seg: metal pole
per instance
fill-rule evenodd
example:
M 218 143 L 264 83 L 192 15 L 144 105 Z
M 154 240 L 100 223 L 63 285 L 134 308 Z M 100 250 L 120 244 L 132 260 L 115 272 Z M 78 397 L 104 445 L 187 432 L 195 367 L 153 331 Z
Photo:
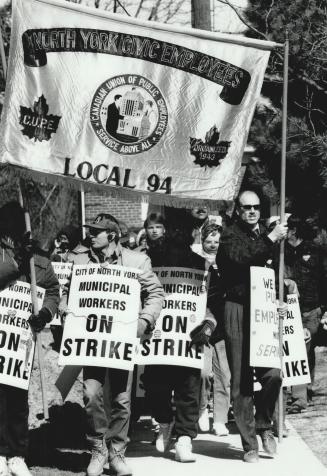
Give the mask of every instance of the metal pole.
M 289 46 L 288 32 L 286 30 L 286 35 L 284 49 L 283 87 L 282 121 L 282 137 L 281 160 L 281 179 L 280 202 L 280 218 L 282 224 L 285 220 L 285 200 L 286 178 L 286 157 L 287 135 L 287 110 L 288 88 L 288 68 Z M 280 244 L 279 267 L 279 306 L 282 307 L 284 302 L 284 240 L 282 240 Z M 283 391 L 281 386 L 278 403 L 278 440 L 281 444 L 283 437 L 283 422 L 284 418 L 283 405 Z M 279 347 L 281 370 L 281 375 L 282 377 L 283 359 L 283 321 L 280 317 L 279 322 Z
M 84 188 L 83 184 L 81 184 L 80 189 L 80 207 L 81 219 L 82 231 L 82 235 L 83 241 L 86 237 L 86 230 L 84 226 L 82 225 L 85 225 L 85 195 Z
M 192 11 L 191 13 L 192 27 L 203 30 L 211 31 L 211 15 L 210 0 L 192 0 Z
M 1 60 L 3 68 L 4 77 L 6 80 L 7 74 L 7 65 L 5 53 L 4 44 L 2 34 L 2 20 L 0 17 L 0 50 Z
M 40 372 L 41 388 L 43 404 L 44 417 L 47 421 L 49 419 L 49 415 L 45 380 L 44 359 L 42 345 L 42 339 L 40 334 L 36 332 L 36 340 L 38 359 Z M 38 314 L 39 310 L 37 297 L 36 278 L 34 258 L 33 255 L 30 259 L 30 265 L 31 293 L 33 313 Z M 23 197 L 21 182 L 19 181 L 18 191 L 19 195 L 19 202 L 21 206 L 24 210 L 25 220 L 26 232 L 31 232 L 31 228 L 30 217 L 29 213 L 24 205 L 24 195 Z
M 42 345 L 42 339 L 40 334 L 36 334 L 36 341 L 39 365 L 40 370 L 41 388 L 43 404 L 44 417 L 47 421 L 49 418 L 48 406 L 47 399 L 45 381 L 44 365 L 44 361 Z M 33 255 L 30 259 L 31 297 L 32 301 L 33 313 L 36 314 L 39 312 L 38 305 L 36 283 L 36 279 L 34 258 Z M 24 210 L 26 232 L 31 232 L 30 216 L 27 210 L 25 210 L 24 203 L 24 199 L 22 191 L 21 183 L 19 181 L 18 192 L 19 198 L 19 202 L 21 206 Z M 1 18 L 0 21 L 0 52 L 1 58 L 4 74 L 5 80 L 7 76 L 7 66 L 1 28 L 2 24 Z

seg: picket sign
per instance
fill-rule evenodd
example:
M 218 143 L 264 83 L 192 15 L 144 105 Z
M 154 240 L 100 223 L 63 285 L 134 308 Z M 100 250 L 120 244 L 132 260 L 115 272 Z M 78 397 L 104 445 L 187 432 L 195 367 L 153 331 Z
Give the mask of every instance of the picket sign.
M 296 294 L 291 294 L 287 296 L 287 317 L 283 323 L 283 387 L 310 383 L 311 381 L 303 328 L 298 298 Z
M 28 282 L 16 281 L 7 288 L 0 292 L 0 322 L 1 326 L 0 335 L 0 384 L 7 385 L 26 390 L 28 390 L 30 378 L 34 355 L 35 343 L 34 335 L 29 326 L 28 319 L 32 312 L 31 286 Z M 39 308 L 41 308 L 45 292 L 43 288 L 37 287 L 37 296 Z
M 251 267 L 251 301 L 250 310 L 251 314 L 250 365 L 254 367 L 261 367 L 280 368 L 279 364 L 280 360 L 279 354 L 278 335 L 278 322 L 277 305 L 275 297 L 275 281 L 274 272 L 272 269 L 260 267 Z M 287 296 L 287 316 L 283 323 L 283 353 L 282 366 L 283 386 L 305 384 L 311 382 L 301 316 L 298 298 L 296 294 L 291 294 Z
M 136 337 L 140 302 L 140 285 L 138 278 L 140 270 L 123 266 L 100 264 L 74 265 L 72 273 L 68 305 L 68 315 L 66 319 L 59 358 L 59 365 L 92 366 L 133 370 L 135 350 L 138 341 Z
M 152 335 L 143 337 L 138 353 L 137 363 L 147 365 L 176 365 L 201 369 L 203 365 L 203 345 L 191 345 L 190 332 L 204 320 L 206 310 L 207 294 L 203 289 L 204 277 L 204 271 L 187 268 L 167 267 L 153 268 L 165 290 L 165 301 L 161 312 Z
M 73 263 L 55 262 L 51 262 L 54 272 L 58 280 L 60 287 L 60 298 L 62 295 L 62 291 L 65 286 L 69 283 L 70 277 L 71 276 Z M 58 312 L 56 314 L 51 322 L 48 326 L 52 325 L 57 326 L 61 326 L 61 319 Z
M 275 271 L 269 268 L 252 266 L 250 270 L 251 289 L 250 304 L 250 365 L 254 367 L 261 367 L 280 368 L 279 345 L 279 334 L 278 329 L 279 323 L 276 300 L 275 279 Z

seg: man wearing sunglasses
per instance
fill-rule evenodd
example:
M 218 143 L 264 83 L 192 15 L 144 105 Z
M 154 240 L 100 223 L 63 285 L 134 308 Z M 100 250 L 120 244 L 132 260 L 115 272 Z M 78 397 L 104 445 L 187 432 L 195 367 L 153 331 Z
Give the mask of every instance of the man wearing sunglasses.
M 250 332 L 250 266 L 265 266 L 268 260 L 272 258 L 275 246 L 287 236 L 287 224 L 277 224 L 269 233 L 259 224 L 260 214 L 260 198 L 254 191 L 246 190 L 240 194 L 236 203 L 236 218 L 233 224 L 225 230 L 222 234 L 217 256 L 217 264 L 221 274 L 226 294 L 224 318 L 226 348 L 231 374 L 231 396 L 235 419 L 241 436 L 244 453 L 244 461 L 254 463 L 259 461 L 258 452 L 257 432 L 261 437 L 264 451 L 272 457 L 276 452 L 276 445 L 272 431 L 271 424 L 276 401 L 278 397 L 281 381 L 278 369 L 264 368 L 255 368 L 256 376 L 262 387 L 256 398 L 256 413 L 254 418 L 253 405 L 253 369 L 249 364 Z

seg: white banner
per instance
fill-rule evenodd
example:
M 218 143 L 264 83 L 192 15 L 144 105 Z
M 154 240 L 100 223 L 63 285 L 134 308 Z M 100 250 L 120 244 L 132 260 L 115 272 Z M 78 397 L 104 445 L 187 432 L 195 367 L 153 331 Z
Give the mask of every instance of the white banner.
M 72 267 L 73 265 L 72 263 L 56 262 L 51 262 L 54 272 L 58 280 L 60 287 L 60 298 L 62 295 L 62 291 L 65 286 L 68 285 L 72 271 Z M 56 314 L 50 324 L 51 325 L 61 326 L 61 319 L 58 312 Z
M 68 304 L 68 310 L 69 314 L 66 319 L 59 358 L 59 365 L 74 365 L 93 366 L 133 370 L 135 349 L 138 342 L 136 336 L 140 302 L 140 284 L 138 280 L 139 270 L 116 265 L 86 264 L 88 265 L 74 265 L 72 273 Z
M 275 275 L 274 270 L 268 268 L 252 266 L 250 270 L 251 288 L 250 313 L 250 365 L 254 367 L 261 367 L 280 368 L 279 345 L 279 320 L 277 310 L 275 284 Z
M 4 384 L 26 390 L 28 389 L 33 361 L 35 344 L 33 334 L 28 323 L 28 319 L 32 312 L 32 306 L 30 284 L 25 282 L 17 281 L 0 292 L 0 384 Z M 44 290 L 37 286 L 37 292 L 39 308 L 41 308 L 44 296 Z
M 287 313 L 287 317 L 284 321 L 283 326 L 283 386 L 290 386 L 309 383 L 311 382 L 309 367 L 308 362 L 301 315 L 297 294 L 291 294 L 287 296 L 287 304 L 288 308 Z
M 160 315 L 152 335 L 150 338 L 145 337 L 142 341 L 138 353 L 137 363 L 145 365 L 175 365 L 202 369 L 203 365 L 203 345 L 191 345 L 190 332 L 205 319 L 207 293 L 203 292 L 204 272 L 187 268 L 178 268 L 162 267 L 154 269 L 165 291 L 165 301 Z
M 206 32 L 138 20 L 70 3 L 53 0 L 13 0 L 13 19 L 7 84 L 0 136 L 0 160 L 36 173 L 49 174 L 75 182 L 79 179 L 87 184 L 98 184 L 116 193 L 141 197 L 147 193 L 160 203 L 177 204 L 186 199 L 232 201 L 240 184 L 241 160 L 254 110 L 273 43 Z

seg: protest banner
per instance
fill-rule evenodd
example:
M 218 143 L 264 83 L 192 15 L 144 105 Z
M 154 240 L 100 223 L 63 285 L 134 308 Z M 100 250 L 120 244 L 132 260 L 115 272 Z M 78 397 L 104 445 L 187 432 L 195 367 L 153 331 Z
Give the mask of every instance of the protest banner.
M 190 332 L 204 320 L 206 310 L 207 294 L 204 288 L 204 271 L 185 268 L 160 267 L 154 269 L 165 291 L 165 299 L 163 307 L 151 337 L 144 336 L 138 351 L 137 363 L 145 365 L 176 365 L 197 368 L 203 368 L 203 345 L 191 345 Z
M 66 319 L 59 358 L 59 365 L 92 366 L 132 370 L 134 365 L 135 348 L 138 342 L 136 336 L 140 302 L 140 285 L 138 278 L 140 271 L 134 268 L 103 264 L 76 265 L 73 267 L 68 304 L 68 315 Z
M 287 296 L 287 317 L 283 323 L 283 387 L 310 383 L 311 379 L 308 362 L 301 315 L 298 298 L 296 294 L 291 294 Z
M 277 310 L 275 283 L 275 274 L 273 269 L 261 267 L 251 266 L 250 271 L 251 288 L 250 309 L 250 365 L 254 367 L 261 367 L 280 368 L 279 343 L 279 331 L 278 333 L 279 320 Z
M 236 197 L 240 185 L 241 163 L 250 125 L 271 50 L 277 43 L 145 21 L 59 0 L 14 0 L 8 76 L 0 138 L 0 162 L 17 166 L 23 175 L 50 179 L 57 183 L 59 179 L 77 186 L 83 181 L 85 191 L 92 184 L 108 190 L 112 195 L 131 197 L 141 200 L 150 195 L 153 203 L 174 205 L 212 200 L 230 202 Z
M 31 288 L 29 283 L 20 281 L 16 281 L 7 288 L 0 292 L 0 384 L 7 385 L 26 390 L 28 389 L 33 361 L 35 345 L 34 337 L 29 325 L 28 320 L 32 312 Z M 37 297 L 40 309 L 41 308 L 44 296 L 44 290 L 37 286 Z
M 72 263 L 56 262 L 51 262 L 54 272 L 58 280 L 60 287 L 60 298 L 62 295 L 62 290 L 69 282 L 70 277 L 72 272 L 72 268 L 73 264 Z M 53 325 L 57 326 L 61 326 L 61 319 L 58 313 L 54 316 L 54 317 L 50 324 Z

